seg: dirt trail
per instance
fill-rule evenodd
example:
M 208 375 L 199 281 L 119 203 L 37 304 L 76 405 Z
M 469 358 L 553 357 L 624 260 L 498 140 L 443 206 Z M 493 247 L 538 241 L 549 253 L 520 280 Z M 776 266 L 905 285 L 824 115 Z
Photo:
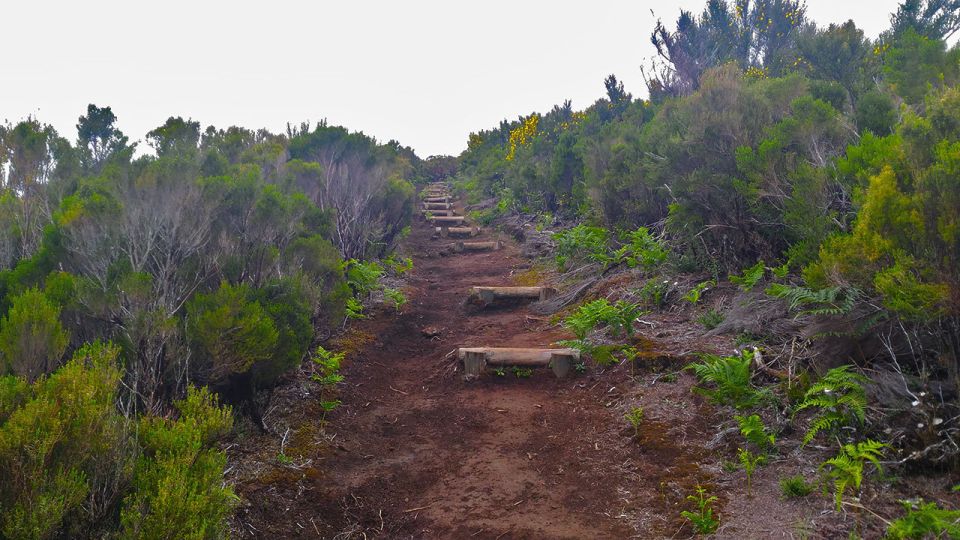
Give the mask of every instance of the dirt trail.
M 589 538 L 668 537 L 677 533 L 680 495 L 701 474 L 696 466 L 706 429 L 698 429 L 698 407 L 689 405 L 689 386 L 658 384 L 650 395 L 651 430 L 638 445 L 625 430 L 620 405 L 638 395 L 628 395 L 625 374 L 599 379 L 587 374 L 558 381 L 548 369 L 537 370 L 531 378 L 488 375 L 475 382 L 464 382 L 450 352 L 461 346 L 545 346 L 567 336 L 544 320 L 531 317 L 524 306 L 477 312 L 464 305 L 466 292 L 471 285 L 511 285 L 515 274 L 528 266 L 513 241 L 497 252 L 439 255 L 452 240 L 431 238 L 432 228 L 418 222 L 404 245 L 415 265 L 406 291 L 410 301 L 400 316 L 380 316 L 361 325 L 375 337 L 346 368 L 340 407 L 328 417 L 327 433 L 336 433 L 326 450 L 316 455 L 309 473 L 294 481 L 241 485 L 239 491 L 249 502 L 246 519 L 256 524 L 256 536 L 321 538 Z M 679 429 L 656 423 L 657 414 L 683 420 Z M 442 330 L 438 338 L 427 338 L 420 330 L 432 326 Z M 485 233 L 480 239 L 492 239 L 495 234 Z

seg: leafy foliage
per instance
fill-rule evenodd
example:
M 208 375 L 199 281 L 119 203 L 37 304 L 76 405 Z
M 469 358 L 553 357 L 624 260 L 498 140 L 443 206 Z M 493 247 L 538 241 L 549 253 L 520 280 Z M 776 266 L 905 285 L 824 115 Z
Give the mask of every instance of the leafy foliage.
M 0 374 L 8 373 L 25 377 L 32 381 L 42 374 L 50 372 L 55 367 L 65 351 L 68 341 L 68 335 L 60 321 L 60 308 L 50 301 L 45 294 L 36 289 L 30 289 L 12 299 L 9 311 L 0 321 Z
M 847 365 L 830 370 L 807 390 L 802 401 L 795 409 L 796 412 L 813 408 L 816 412 L 810 426 L 803 439 L 803 444 L 808 444 L 821 431 L 833 431 L 856 422 L 862 424 L 865 419 L 867 401 L 865 391 L 862 385 L 867 379 L 863 376 L 851 370 L 851 366 Z

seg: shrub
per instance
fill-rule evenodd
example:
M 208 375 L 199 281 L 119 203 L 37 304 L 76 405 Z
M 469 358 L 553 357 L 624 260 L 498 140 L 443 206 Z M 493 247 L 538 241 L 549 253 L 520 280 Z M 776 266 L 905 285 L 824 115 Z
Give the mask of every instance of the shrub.
M 109 345 L 95 344 L 82 347 L 63 367 L 31 384 L 11 376 L 0 377 L 0 478 L 0 538 L 111 537 L 117 534 L 124 538 L 222 538 L 235 496 L 222 480 L 226 456 L 211 445 L 233 425 L 229 408 L 220 408 L 208 390 L 189 388 L 186 399 L 177 402 L 178 420 L 145 415 L 139 421 L 121 415 L 116 408 L 120 372 L 117 367 L 119 349 Z
M 215 385 L 224 383 L 230 376 L 248 372 L 256 363 L 268 361 L 274 357 L 280 337 L 276 324 L 260 303 L 253 298 L 253 291 L 246 285 L 234 286 L 224 282 L 216 292 L 197 295 L 187 306 L 187 334 L 199 359 L 198 368 L 202 380 Z
M 861 424 L 865 421 L 866 403 L 866 394 L 861 383 L 867 380 L 864 376 L 850 371 L 851 366 L 847 365 L 829 370 L 824 376 L 807 390 L 801 403 L 796 407 L 796 412 L 810 408 L 817 410 L 803 441 L 804 445 L 810 442 L 820 431 L 827 430 L 834 431 L 855 421 Z
M 807 482 L 801 474 L 789 477 L 781 478 L 779 484 L 783 498 L 788 499 L 805 497 L 813 491 L 815 486 Z
M 122 446 L 121 422 L 113 407 L 120 375 L 116 367 L 117 349 L 102 344 L 81 348 L 68 363 L 47 378 L 41 378 L 29 386 L 10 376 L 0 378 L 4 394 L 20 405 L 9 408 L 0 427 L 0 493 L 0 536 L 7 538 L 48 538 L 63 530 L 69 516 L 87 499 L 94 503 L 100 499 L 90 491 L 99 474 L 111 475 L 128 466 L 125 454 L 114 460 L 114 452 Z M 91 504 L 93 513 L 103 509 Z M 105 519 L 104 514 L 91 517 Z
M 8 314 L 0 320 L 0 374 L 7 373 L 25 377 L 32 380 L 53 370 L 65 351 L 68 341 L 68 336 L 60 321 L 60 308 L 46 298 L 44 293 L 34 288 L 14 297 Z
M 121 513 L 122 538 L 174 538 L 204 539 L 224 537 L 227 529 L 226 521 L 237 499 L 231 488 L 223 483 L 223 471 L 226 464 L 226 454 L 209 446 L 232 428 L 232 416 L 229 408 L 218 406 L 216 398 L 207 390 L 190 388 L 185 399 L 174 404 L 181 414 L 177 420 L 145 416 L 140 422 L 140 435 L 143 453 L 134 470 L 133 480 L 134 492 L 124 500 L 124 507 Z

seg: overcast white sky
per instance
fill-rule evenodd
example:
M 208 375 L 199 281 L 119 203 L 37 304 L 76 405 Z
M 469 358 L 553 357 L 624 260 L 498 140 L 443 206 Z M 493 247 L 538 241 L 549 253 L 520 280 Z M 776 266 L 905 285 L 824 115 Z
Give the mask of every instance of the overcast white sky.
M 494 126 L 502 119 L 545 110 L 567 98 L 582 109 L 604 94 L 602 79 L 613 72 L 635 96 L 646 94 L 639 68 L 653 52 L 648 38 L 657 16 L 673 23 L 682 7 L 700 12 L 706 0 L 659 1 L 615 0 L 487 0 L 470 2 L 451 0 L 232 1 L 222 0 L 99 0 L 93 1 L 1 0 L 0 118 L 16 121 L 32 114 L 73 141 L 76 121 L 90 103 L 112 107 L 121 129 L 134 141 L 172 115 L 191 117 L 203 125 L 261 127 L 282 132 L 287 122 L 323 119 L 385 140 L 394 139 L 413 147 L 422 156 L 460 153 L 470 132 Z M 873 38 L 886 27 L 899 0 L 808 0 L 808 16 L 822 25 L 852 19 Z

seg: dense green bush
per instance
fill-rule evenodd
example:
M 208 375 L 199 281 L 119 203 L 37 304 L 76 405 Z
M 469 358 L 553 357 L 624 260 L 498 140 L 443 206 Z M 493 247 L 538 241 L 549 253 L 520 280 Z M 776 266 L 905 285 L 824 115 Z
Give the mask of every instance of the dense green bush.
M 20 377 L 0 376 L 0 477 L 0 535 L 7 538 L 96 537 L 118 533 L 125 538 L 222 538 L 234 498 L 231 489 L 223 484 L 224 454 L 211 445 L 231 428 L 231 410 L 219 407 L 209 391 L 190 388 L 186 399 L 177 403 L 178 419 L 144 416 L 138 420 L 121 414 L 117 407 L 119 381 L 118 348 L 96 343 L 81 348 L 63 367 L 30 383 Z
M 0 319 L 0 374 L 6 373 L 26 377 L 29 381 L 53 370 L 57 365 L 64 352 L 68 342 L 68 335 L 60 321 L 60 308 L 48 299 L 44 293 L 36 289 L 31 289 L 12 298 L 10 308 L 6 316 Z

